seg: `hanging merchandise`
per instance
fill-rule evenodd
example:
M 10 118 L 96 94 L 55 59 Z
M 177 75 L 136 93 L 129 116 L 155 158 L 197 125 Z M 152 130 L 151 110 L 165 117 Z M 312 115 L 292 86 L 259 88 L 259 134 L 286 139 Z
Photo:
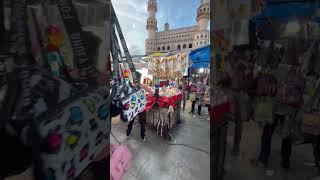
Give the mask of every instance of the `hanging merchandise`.
M 173 61 L 174 56 L 170 56 L 166 58 L 166 65 L 165 63 L 166 67 L 166 79 L 173 79 L 174 66 L 172 65 L 174 64 Z
M 12 8 L 16 11 L 12 11 L 11 20 L 10 18 L 11 23 L 10 34 L 15 34 L 11 36 L 9 40 L 10 44 L 10 53 L 15 54 L 20 57 L 24 56 L 24 55 L 28 54 L 28 49 L 29 45 L 28 41 L 29 35 L 28 35 L 26 30 L 27 24 L 26 25 L 27 20 L 26 11 L 27 6 L 26 4 L 26 0 L 23 0 L 20 2 L 17 0 L 12 2 L 13 3 Z M 18 62 L 14 62 L 19 65 L 31 63 L 31 62 L 27 62 L 31 59 L 22 59 Z M 32 62 L 32 64 L 34 64 L 34 62 Z
M 300 77 L 298 73 L 296 73 L 294 69 L 292 69 L 287 76 L 287 78 L 285 82 L 281 84 L 279 84 L 279 88 L 278 88 L 276 96 L 280 103 L 281 103 L 295 107 L 301 107 L 304 103 L 303 95 L 305 83 L 305 80 L 301 77 Z
M 60 48 L 64 39 L 64 37 L 62 33 L 58 27 L 54 26 L 48 26 L 47 29 L 46 33 L 47 35 L 46 50 L 48 54 L 48 64 L 50 65 L 52 74 L 56 77 L 59 77 L 61 74 L 60 70 L 62 66 L 63 61 L 60 57 Z
M 247 20 L 239 20 L 241 21 L 234 22 L 232 28 L 232 33 L 231 37 L 232 43 L 231 41 L 232 46 L 249 45 L 249 21 Z
M 260 14 L 263 9 L 264 9 L 267 4 L 267 0 L 253 0 L 251 1 L 252 5 L 251 7 L 252 11 L 252 15 L 254 16 Z
M 284 48 L 285 50 L 285 51 L 282 63 L 285 64 L 293 65 L 297 65 L 298 60 L 297 59 L 297 52 L 298 50 L 296 46 L 296 39 L 292 38 L 288 38 L 288 39 Z
M 64 38 L 64 39 L 60 44 L 59 53 L 60 51 L 61 58 L 66 67 L 73 69 L 75 68 L 74 59 L 74 51 L 73 53 L 71 42 L 68 37 L 68 34 L 64 25 L 63 22 L 62 16 L 60 15 L 59 10 L 56 4 L 55 3 L 51 3 L 45 2 L 49 4 L 43 4 L 42 6 L 44 11 L 48 11 L 43 14 L 47 20 L 46 25 L 46 27 L 50 26 L 54 26 L 58 28 L 61 34 Z
M 89 81 L 92 79 L 97 79 L 98 73 L 94 66 L 90 61 L 87 55 L 86 49 L 87 48 L 82 46 L 84 46 L 83 37 L 83 32 L 76 29 L 78 27 L 82 27 L 78 19 L 77 21 L 77 16 L 74 8 L 69 8 L 72 7 L 72 2 L 57 1 L 57 4 L 59 8 L 60 13 L 66 29 L 66 32 L 70 35 L 67 37 L 69 37 L 75 58 L 76 59 L 78 60 L 76 65 L 79 68 L 80 78 Z
M 267 73 L 263 73 L 259 75 L 258 80 L 256 92 L 257 96 L 267 96 L 271 97 L 275 96 L 275 95 L 277 91 L 277 87 L 278 83 L 276 78 L 271 74 Z
M 252 0 L 232 0 L 231 5 L 232 3 L 231 12 L 231 17 L 233 21 L 237 21 L 246 20 L 250 18 L 251 16 L 251 10 Z
M 239 61 L 239 59 L 237 59 L 238 62 L 231 62 L 232 64 L 232 73 L 230 77 L 231 77 L 231 88 L 233 89 L 240 90 L 245 88 L 246 81 L 245 76 L 245 66 L 240 62 Z M 234 57 L 237 58 L 239 57 Z
M 128 63 L 124 63 L 125 70 L 124 71 L 124 76 L 129 79 L 129 80 L 132 84 L 134 81 L 133 80 L 133 76 Z
M 120 79 L 126 84 L 133 83 L 132 74 L 130 70 L 129 65 L 126 63 L 121 63 L 119 64 L 119 68 L 120 72 L 119 70 Z
M 256 18 L 257 32 L 257 37 L 262 40 L 276 40 L 281 39 L 282 35 L 282 28 L 280 27 L 283 27 L 281 22 L 278 20 L 274 18 L 271 18 L 267 17 L 269 18 L 257 19 Z
M 213 1 L 213 6 L 212 4 L 213 9 L 212 10 L 213 14 L 212 21 L 214 22 L 213 31 L 221 30 L 231 28 L 231 24 L 232 20 L 231 14 L 230 14 L 232 6 L 232 1 L 230 0 L 215 0 L 217 1 Z
M 183 77 L 182 72 L 183 74 L 182 67 L 182 62 L 181 53 L 176 53 L 178 54 L 174 55 L 173 68 L 174 73 L 173 76 L 175 78 L 181 79 Z
M 206 105 L 209 105 L 210 107 L 210 87 L 208 86 L 207 85 L 206 90 L 204 97 L 204 101 L 203 99 L 204 102 L 202 102 Z
M 265 48 L 263 48 L 259 50 L 257 57 L 256 63 L 258 66 L 267 67 L 270 63 L 274 61 L 273 56 L 272 47 L 273 46 L 269 45 Z
M 306 84 L 304 96 L 304 101 L 305 103 L 303 109 L 308 112 L 310 112 L 312 111 L 312 107 L 315 100 L 316 100 L 317 82 L 316 76 L 312 75 L 314 76 L 307 76 L 306 79 Z
M 38 29 L 39 26 L 36 19 L 35 12 L 30 7 L 27 9 L 28 25 L 29 33 L 30 35 L 31 45 L 33 57 L 36 61 L 36 64 L 40 64 L 38 65 L 43 66 L 46 64 L 45 61 L 43 54 L 42 39 L 40 35 L 41 34 Z
M 210 116 L 210 121 L 214 124 L 219 120 L 223 118 L 226 114 L 230 112 L 230 106 L 229 99 L 221 88 L 217 87 L 216 87 L 212 90 L 211 88 L 211 95 L 212 99 L 211 100 L 212 104 L 210 104 L 211 109 Z
M 257 122 L 263 127 L 267 124 L 272 124 L 273 122 L 273 102 L 272 98 L 268 97 L 261 97 L 259 98 L 258 99 L 255 107 L 254 118 L 256 122 Z
M 310 61 L 313 54 L 315 50 L 317 43 L 315 40 L 311 45 L 309 49 L 305 52 L 298 58 L 299 66 L 299 72 L 303 73 L 307 73 L 308 70 L 311 62 Z
M 11 130 L 2 129 L 5 133 L 18 137 L 23 145 L 32 149 L 32 153 L 24 157 L 33 159 L 32 165 L 34 170 L 34 179 L 38 180 L 49 179 L 73 179 L 78 177 L 91 163 L 95 161 L 96 156 L 108 145 L 108 138 L 110 130 L 109 113 L 109 107 L 110 97 L 104 87 L 97 86 L 97 83 L 88 81 L 86 83 L 82 82 L 72 83 L 66 81 L 60 77 L 54 77 L 47 69 L 36 64 L 29 60 L 32 56 L 27 55 L 31 52 L 26 43 L 30 41 L 26 34 L 17 34 L 19 29 L 26 30 L 26 27 L 31 32 L 22 17 L 27 17 L 27 5 L 25 1 L 14 1 L 12 15 L 15 22 L 12 27 L 12 40 L 15 39 L 20 44 L 13 44 L 12 48 L 17 65 L 13 74 L 17 80 L 9 85 L 14 85 L 16 90 L 16 96 L 9 104 L 14 104 L 13 109 L 5 109 L 10 107 L 2 107 L 1 112 L 12 113 L 10 114 L 2 114 L 4 118 L 3 125 Z M 71 10 L 68 14 L 68 18 L 76 22 L 72 22 L 73 33 L 80 34 L 81 27 L 75 15 L 75 12 L 71 1 L 64 2 L 58 1 L 63 9 L 61 13 L 66 9 Z M 72 46 L 76 53 L 76 48 L 85 49 L 81 43 L 81 35 L 78 40 L 79 44 Z M 88 56 L 84 50 L 80 57 L 84 58 Z M 24 67 L 18 65 L 24 63 Z M 77 62 L 81 59 L 75 59 Z
M 227 53 L 232 51 L 231 36 L 231 34 L 232 28 L 228 28 L 230 29 L 220 30 L 213 31 L 213 36 L 214 46 L 216 53 L 221 54 L 227 54 Z
M 319 77 L 316 81 L 315 86 L 316 87 L 315 90 L 313 97 L 312 110 L 312 111 L 316 112 L 320 112 L 320 79 Z
M 250 48 L 257 48 L 258 39 L 257 38 L 256 25 L 254 21 L 253 20 L 249 20 L 249 40 Z
M 132 61 L 131 56 L 128 50 L 121 28 L 114 10 L 112 5 L 111 11 L 112 19 L 111 34 L 112 46 L 111 51 L 113 62 L 113 67 L 119 67 L 120 62 L 119 57 L 121 57 L 121 53 L 120 44 L 119 45 L 117 34 L 119 35 L 120 40 L 124 53 L 126 57 L 126 62 L 127 62 L 132 75 L 133 83 L 138 85 L 139 87 L 133 88 L 132 84 L 126 84 L 122 83 L 119 74 L 119 68 L 113 68 L 113 78 L 114 82 L 111 93 L 112 103 L 112 107 L 116 107 L 117 109 L 121 110 L 122 120 L 126 122 L 133 120 L 137 115 L 145 110 L 147 102 L 146 99 L 146 94 L 145 90 L 140 88 L 139 85 L 140 81 L 137 76 L 135 68 Z M 116 30 L 119 32 L 116 34 Z M 117 114 L 113 114 L 116 116 Z
M 189 62 L 189 57 L 187 52 L 182 52 L 181 55 L 181 59 L 182 75 L 184 76 L 188 76 Z
M 166 79 L 166 59 L 165 57 L 161 57 L 159 60 L 158 66 L 158 70 L 157 75 L 160 79 Z

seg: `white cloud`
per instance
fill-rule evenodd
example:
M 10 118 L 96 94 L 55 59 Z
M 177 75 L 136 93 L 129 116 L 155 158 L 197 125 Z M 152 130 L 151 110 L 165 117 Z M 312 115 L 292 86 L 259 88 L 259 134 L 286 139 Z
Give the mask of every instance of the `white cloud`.
M 138 55 L 144 54 L 145 44 L 145 39 L 147 38 L 146 21 L 148 16 L 147 5 L 148 0 L 111 0 L 119 20 L 123 34 L 126 39 L 127 45 L 131 54 L 133 55 L 140 54 Z M 160 31 L 164 29 L 164 23 L 168 20 L 170 25 L 170 29 L 181 27 L 185 20 L 191 17 L 186 14 L 196 14 L 196 10 L 200 1 L 201 0 L 188 0 L 188 3 L 190 3 L 193 5 L 191 6 L 187 4 L 181 5 L 181 2 L 186 2 L 183 0 L 174 0 L 174 2 L 171 0 L 158 0 L 158 11 L 156 15 L 158 22 L 158 30 Z M 193 17 L 192 22 L 196 23 L 195 22 L 195 17 Z M 179 3 L 181 6 L 176 7 Z
M 126 40 L 127 45 L 131 54 L 133 55 L 140 54 L 144 54 L 145 39 L 147 35 L 147 32 L 145 28 L 147 16 L 148 15 L 147 8 L 147 0 L 112 0 L 113 5 L 121 26 L 122 31 Z

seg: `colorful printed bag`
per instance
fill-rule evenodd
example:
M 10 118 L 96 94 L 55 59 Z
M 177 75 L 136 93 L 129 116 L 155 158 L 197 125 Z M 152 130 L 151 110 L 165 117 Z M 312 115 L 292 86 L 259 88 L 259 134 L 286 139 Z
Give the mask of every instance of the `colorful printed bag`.
M 42 162 L 42 169 L 45 175 L 46 179 L 73 179 L 79 176 L 82 171 L 86 169 L 91 162 L 93 162 L 96 157 L 108 145 L 109 127 L 110 129 L 108 96 L 106 97 L 96 92 L 92 92 L 70 103 L 53 113 L 41 119 L 39 126 L 39 131 L 42 144 L 41 156 Z
M 84 60 L 78 63 L 83 80 L 87 80 L 87 83 L 77 83 L 72 84 L 62 79 L 53 77 L 48 70 L 33 64 L 35 61 L 29 56 L 28 41 L 23 27 L 27 27 L 24 20 L 26 13 L 26 1 L 13 1 L 14 8 L 13 15 L 15 22 L 12 27 L 12 31 L 13 35 L 11 39 L 12 43 L 11 51 L 16 57 L 15 61 L 17 65 L 15 72 L 17 79 L 15 82 L 20 88 L 15 100 L 15 106 L 10 115 L 5 127 L 7 127 L 6 132 L 19 138 L 25 146 L 31 147 L 33 154 L 29 154 L 33 158 L 34 178 L 37 180 L 49 179 L 66 180 L 75 178 L 93 162 L 96 155 L 99 155 L 108 144 L 108 138 L 110 130 L 109 109 L 110 96 L 104 87 L 98 87 L 97 84 L 91 81 L 95 76 L 96 72 L 88 62 L 86 51 L 75 51 L 76 48 L 84 49 L 81 39 L 81 27 L 76 18 L 74 10 L 71 1 L 57 1 L 61 8 L 71 10 L 68 15 L 68 19 L 73 21 L 71 25 L 74 29 L 70 35 L 72 44 L 78 61 Z M 79 42 L 76 46 L 74 41 Z M 20 64 L 25 66 L 19 67 Z
M 130 94 L 121 100 L 121 106 L 123 107 L 122 116 L 124 118 L 123 121 L 128 122 L 134 119 L 137 115 L 145 110 L 147 102 L 145 94 L 146 94 L 145 90 L 141 89 L 140 90 L 133 92 L 135 93 Z
M 112 85 L 111 97 L 112 101 L 112 107 L 122 110 L 122 120 L 126 122 L 133 120 L 136 115 L 144 110 L 147 104 L 146 99 L 146 93 L 139 85 L 140 81 L 137 76 L 139 75 L 136 71 L 129 52 L 122 33 L 121 28 L 115 13 L 113 7 L 111 9 L 112 19 L 111 28 L 111 32 L 112 46 L 111 51 L 113 62 L 113 79 L 114 83 Z M 120 46 L 117 35 L 116 29 L 120 38 L 122 47 L 127 60 L 128 65 L 131 72 L 132 77 L 133 81 L 137 86 L 132 86 L 132 83 L 127 83 L 123 82 L 120 78 L 120 73 L 119 68 L 120 61 L 119 57 L 122 57 Z

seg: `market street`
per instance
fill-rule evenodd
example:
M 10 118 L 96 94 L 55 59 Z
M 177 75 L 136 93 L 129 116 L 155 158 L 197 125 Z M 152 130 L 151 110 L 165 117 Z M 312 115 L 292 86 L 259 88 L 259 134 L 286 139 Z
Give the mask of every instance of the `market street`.
M 196 115 L 195 119 L 189 112 L 191 108 L 191 103 L 190 100 L 185 111 L 181 111 L 182 124 L 172 130 L 172 135 L 173 137 L 171 141 L 167 141 L 163 138 L 157 135 L 155 131 L 148 128 L 146 130 L 146 142 L 141 142 L 139 134 L 140 134 L 140 126 L 138 122 L 134 125 L 131 137 L 125 141 L 125 132 L 127 124 L 121 121 L 117 117 L 112 120 L 112 133 L 120 142 L 124 142 L 126 144 L 133 154 L 133 160 L 130 165 L 129 172 L 125 175 L 124 180 L 148 180 L 152 179 L 163 180 L 206 180 L 210 179 L 210 155 L 208 154 L 210 151 L 210 129 L 207 112 L 207 108 L 203 108 L 202 116 Z M 170 145 L 167 143 L 181 144 L 188 145 L 194 148 L 202 150 L 202 151 L 195 150 L 182 145 Z M 111 136 L 111 143 L 117 144 L 117 141 Z M 202 152 L 203 151 L 209 152 L 208 153 Z

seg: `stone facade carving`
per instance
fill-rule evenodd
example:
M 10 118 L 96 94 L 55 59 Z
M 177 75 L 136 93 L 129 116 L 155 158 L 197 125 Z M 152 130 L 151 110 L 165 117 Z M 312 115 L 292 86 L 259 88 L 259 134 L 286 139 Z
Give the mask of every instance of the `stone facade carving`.
M 197 25 L 186 27 L 179 28 L 175 29 L 170 29 L 168 23 L 165 23 L 164 30 L 159 32 L 157 26 L 157 20 L 156 16 L 157 8 L 157 0 L 148 0 L 148 15 L 146 28 L 148 33 L 148 37 L 145 42 L 145 54 L 148 54 L 156 52 L 166 52 L 177 49 L 184 50 L 190 50 L 204 46 L 210 44 L 210 32 L 208 29 L 208 25 L 210 17 L 210 4 L 209 0 L 201 0 L 201 4 L 197 10 L 197 15 L 196 19 L 197 21 Z

